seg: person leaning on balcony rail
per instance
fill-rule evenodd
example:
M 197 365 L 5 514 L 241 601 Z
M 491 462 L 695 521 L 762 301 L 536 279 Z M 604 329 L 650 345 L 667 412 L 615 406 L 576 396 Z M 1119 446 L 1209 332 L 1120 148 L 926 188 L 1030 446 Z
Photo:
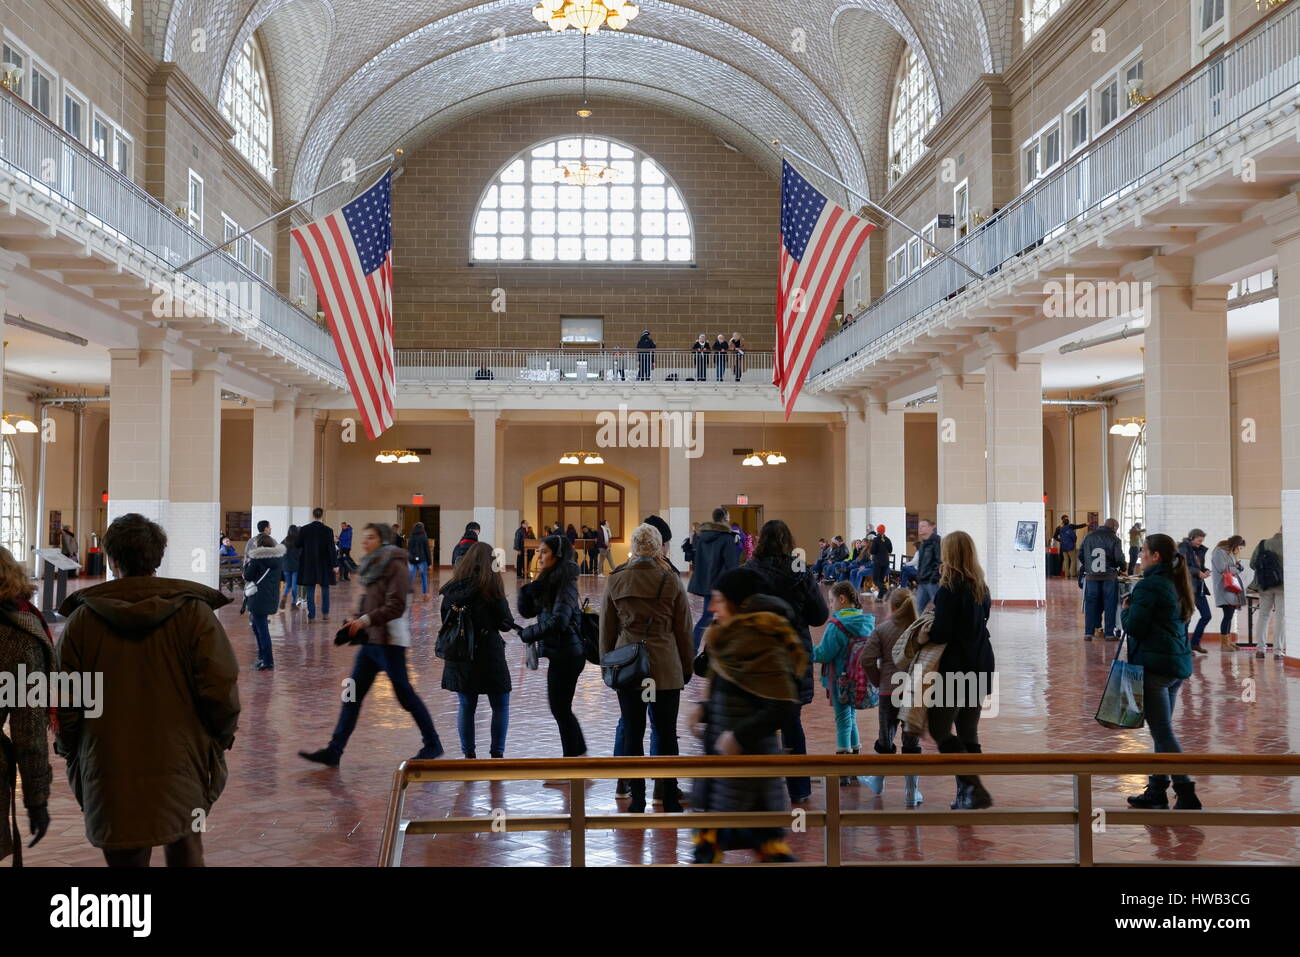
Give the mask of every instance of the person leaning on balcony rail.
M 727 368 L 728 344 L 724 334 L 719 333 L 712 347 L 715 354 L 715 365 L 716 381 L 720 382 L 724 379 Z
M 696 381 L 703 382 L 707 381 L 708 375 L 708 357 L 711 350 L 706 335 L 701 333 L 691 348 L 695 359 Z
M 739 332 L 734 332 L 728 344 L 731 353 L 734 373 L 734 378 L 736 382 L 740 382 L 743 374 L 743 358 L 745 354 L 743 346 L 743 341 Z
M 789 609 L 779 599 L 763 594 L 764 579 L 750 567 L 728 570 L 715 582 L 709 601 L 713 619 L 694 664 L 694 674 L 708 679 L 708 690 L 695 714 L 694 726 L 708 755 L 773 755 L 783 753 L 777 733 L 798 717 L 801 677 L 810 666 L 808 649 L 789 623 Z M 696 778 L 691 805 L 704 812 L 790 811 L 779 778 Z M 782 828 L 724 828 L 699 830 L 695 835 L 695 863 L 720 863 L 726 849 L 755 849 L 763 862 L 794 861 Z
M 1183 752 L 1173 729 L 1172 720 L 1179 690 L 1184 680 L 1192 674 L 1192 654 L 1188 637 L 1188 625 L 1196 605 L 1185 555 L 1166 534 L 1147 535 L 1139 556 L 1143 576 L 1126 599 L 1121 619 L 1127 638 L 1128 662 L 1143 666 L 1145 719 L 1157 753 L 1179 753 Z M 1128 797 L 1129 806 L 1143 809 L 1168 809 L 1169 775 L 1150 775 L 1144 793 Z M 1177 798 L 1175 809 L 1199 810 L 1202 806 L 1195 793 L 1194 783 L 1185 775 L 1174 775 L 1172 781 Z
M 637 354 L 637 381 L 649 381 L 652 376 L 652 370 L 655 364 L 654 351 L 657 347 L 652 337 L 649 329 L 644 329 L 636 346 Z

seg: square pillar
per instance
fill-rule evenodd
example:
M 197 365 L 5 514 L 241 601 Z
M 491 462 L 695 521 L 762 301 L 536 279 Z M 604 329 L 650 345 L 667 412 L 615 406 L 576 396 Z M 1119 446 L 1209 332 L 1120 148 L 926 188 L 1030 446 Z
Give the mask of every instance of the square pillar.
M 864 411 L 854 408 L 844 413 L 844 426 L 841 432 L 844 447 L 843 456 L 845 503 L 844 535 L 847 541 L 863 537 L 868 522 L 869 444 L 867 423 Z
M 993 601 L 1042 604 L 1046 599 L 1045 566 L 1045 513 L 1043 501 L 1043 443 L 1041 355 L 1017 355 L 1013 343 L 1004 337 L 990 336 L 985 367 L 986 427 L 987 552 L 981 555 Z M 1034 550 L 1016 550 L 1016 531 L 1020 521 L 1038 522 Z
M 220 510 L 221 438 L 221 356 L 196 357 L 193 370 L 172 373 L 171 397 L 170 502 L 167 529 L 169 545 L 161 574 L 174 578 L 193 580 L 216 588 L 219 580 L 219 561 L 217 550 L 222 529 Z
M 254 534 L 258 522 L 265 520 L 271 522 L 271 531 L 277 540 L 283 537 L 292 521 L 292 493 L 295 464 L 292 453 L 295 437 L 295 407 L 292 397 L 280 397 L 270 402 L 254 402 L 253 430 L 252 523 Z
M 981 563 L 987 563 L 986 526 L 987 516 L 986 475 L 987 470 L 986 445 L 985 376 L 965 374 L 944 362 L 938 362 L 937 460 L 938 470 L 937 522 L 940 535 L 957 530 L 966 531 L 973 538 Z
M 472 412 L 474 468 L 473 520 L 480 525 L 479 541 L 498 546 L 496 523 L 498 504 L 496 493 L 498 486 L 497 476 L 498 446 L 497 426 L 499 411 L 494 407 L 484 407 L 476 405 Z
M 890 409 L 882 393 L 869 393 L 864 407 L 864 420 L 866 428 L 866 490 L 867 512 L 865 525 L 873 529 L 884 524 L 898 554 L 905 553 L 906 536 L 904 414 L 903 409 Z M 864 528 L 854 534 L 866 534 Z
M 108 487 L 109 492 L 108 521 L 129 513 L 140 513 L 167 528 L 169 516 L 171 462 L 172 352 L 174 337 L 163 335 L 141 340 L 139 349 L 110 349 L 110 429 Z M 168 567 L 165 557 L 163 569 Z
M 289 522 L 300 527 L 312 521 L 311 512 L 317 506 L 324 507 L 324 503 L 319 501 L 319 464 L 317 444 L 318 434 L 318 412 L 314 409 L 297 407 L 293 410 L 291 468 L 289 479 L 289 501 L 290 511 Z M 288 525 L 276 526 L 273 519 L 273 532 L 277 540 L 283 537 Z
M 1146 526 L 1153 532 L 1163 532 L 1179 542 L 1193 526 L 1205 529 L 1210 545 L 1235 533 L 1231 467 L 1232 460 L 1227 330 L 1227 286 L 1195 286 L 1190 283 L 1192 260 L 1188 257 L 1151 257 L 1128 268 L 1134 280 L 1142 283 L 1147 315 L 1144 357 L 1147 459 Z
M 660 450 L 661 473 L 662 477 L 659 514 L 667 523 L 672 531 L 673 541 L 670 545 L 670 557 L 681 566 L 681 545 L 689 536 L 691 517 L 691 460 L 688 447 L 663 444 Z M 669 403 L 669 413 L 679 414 L 685 424 L 693 414 L 686 403 Z M 697 449 L 702 448 L 703 438 L 701 434 L 695 434 Z M 702 429 L 702 421 L 696 420 L 695 425 L 689 427 Z

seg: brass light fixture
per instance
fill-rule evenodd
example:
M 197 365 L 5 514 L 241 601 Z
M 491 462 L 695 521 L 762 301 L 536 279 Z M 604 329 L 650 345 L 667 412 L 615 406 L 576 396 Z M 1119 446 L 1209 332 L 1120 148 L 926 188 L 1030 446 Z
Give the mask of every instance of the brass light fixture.
M 571 185 L 583 188 L 610 184 L 618 181 L 619 176 L 616 170 L 606 164 L 593 164 L 582 158 L 561 163 L 551 172 L 555 182 L 564 185 Z M 593 111 L 589 109 L 587 97 L 587 33 L 583 34 L 582 72 L 583 92 L 583 106 L 576 112 L 584 121 L 591 116 Z
M 1255 0 L 1256 10 L 1261 12 L 1270 10 L 1283 4 L 1287 0 Z
M 422 460 L 410 450 L 400 449 L 402 450 L 386 450 L 382 451 L 376 456 L 375 461 L 382 464 L 413 464 L 418 463 Z
M 762 449 L 753 451 L 741 461 L 742 466 L 755 467 L 774 466 L 784 464 L 788 461 L 785 455 L 780 450 Z M 764 414 L 762 436 L 765 445 L 765 416 Z
M 33 434 L 39 432 L 39 428 L 35 422 L 25 415 L 13 413 L 4 415 L 0 422 L 0 434 L 11 435 L 20 433 Z
M 615 30 L 623 30 L 641 12 L 635 3 L 624 0 L 540 0 L 533 9 L 534 19 L 547 24 L 553 32 L 563 32 L 571 26 L 586 35 L 597 33 L 603 26 Z
M 1110 428 L 1109 434 L 1119 436 L 1136 438 L 1142 434 L 1145 423 L 1145 417 L 1136 417 L 1117 420 Z
M 565 451 L 557 462 L 564 465 L 604 465 L 605 461 L 599 452 L 590 452 L 584 449 L 574 451 Z M 580 443 L 582 443 L 585 430 L 580 421 Z
M 1153 96 L 1144 95 L 1142 91 L 1142 80 L 1135 78 L 1128 82 L 1127 91 L 1128 104 L 1132 109 L 1153 100 Z
M 21 87 L 23 75 L 23 71 L 17 64 L 7 61 L 0 65 L 0 88 L 16 91 Z

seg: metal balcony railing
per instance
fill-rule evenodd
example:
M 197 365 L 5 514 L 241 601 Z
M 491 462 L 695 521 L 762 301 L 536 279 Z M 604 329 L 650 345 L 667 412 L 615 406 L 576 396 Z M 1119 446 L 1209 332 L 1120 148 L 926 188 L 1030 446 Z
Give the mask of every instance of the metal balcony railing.
M 808 809 L 801 814 L 805 826 L 824 828 L 824 864 L 830 866 L 898 863 L 893 861 L 843 861 L 843 832 L 858 827 L 1010 826 L 1015 827 L 1069 826 L 1074 834 L 1073 859 L 1045 861 L 1014 860 L 1015 864 L 1094 866 L 1113 862 L 1097 861 L 1094 850 L 1096 818 L 1093 777 L 1179 773 L 1200 776 L 1273 776 L 1284 779 L 1300 776 L 1300 755 L 1122 754 L 986 754 L 618 757 L 404 762 L 395 772 L 381 842 L 379 866 L 400 866 L 405 837 L 414 834 L 489 834 L 504 830 L 510 832 L 566 831 L 570 837 L 572 867 L 586 865 L 586 833 L 595 830 L 669 830 L 706 828 L 791 827 L 792 812 L 590 813 L 583 781 L 621 778 L 778 777 L 795 774 L 824 779 L 825 810 Z M 1074 800 L 1066 807 L 997 807 L 985 810 L 842 810 L 839 780 L 844 775 L 904 775 L 930 776 L 979 775 L 1070 777 Z M 409 784 L 478 781 L 536 781 L 542 779 L 570 779 L 568 810 L 546 815 L 507 814 L 503 821 L 495 817 L 445 817 L 412 821 L 405 817 L 405 800 Z M 1106 827 L 1154 825 L 1300 828 L 1300 811 L 1287 809 L 1137 810 L 1121 806 L 1103 810 Z M 1007 860 L 935 862 L 1004 867 Z
M 632 349 L 578 351 L 567 349 L 473 349 L 469 350 L 397 350 L 398 381 L 405 382 L 563 382 L 577 384 L 617 383 L 670 384 L 684 388 L 705 386 L 766 385 L 772 384 L 772 352 L 698 356 L 690 351 L 658 349 L 646 354 Z
M 1138 108 L 1119 127 L 1079 153 L 950 248 L 954 254 L 984 276 L 991 275 L 1010 260 L 1061 234 L 1064 230 L 1157 177 L 1207 140 L 1283 95 L 1295 92 L 1300 80 L 1300 5 L 1295 4 L 1263 21 L 1154 100 Z M 948 260 L 937 257 L 884 295 L 847 327 L 821 345 L 811 368 L 810 378 L 827 372 L 910 320 L 957 294 L 972 282 L 970 275 Z
M 0 168 L 124 242 L 146 253 L 171 269 L 210 248 L 212 244 L 175 214 L 80 143 L 14 95 L 0 95 Z M 205 301 L 221 304 L 223 316 L 255 322 L 288 349 L 301 348 L 333 369 L 340 368 L 330 333 L 281 295 L 272 285 L 225 252 L 219 252 L 186 269 L 186 278 L 204 287 Z

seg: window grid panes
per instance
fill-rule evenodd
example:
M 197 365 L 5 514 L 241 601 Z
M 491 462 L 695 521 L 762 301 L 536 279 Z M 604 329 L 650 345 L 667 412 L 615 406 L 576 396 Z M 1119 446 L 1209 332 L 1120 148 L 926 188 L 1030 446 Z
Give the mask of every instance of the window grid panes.
M 270 181 L 272 174 L 272 127 L 268 85 L 260 51 L 251 38 L 245 45 L 236 63 L 234 73 L 227 85 L 222 105 L 222 112 L 235 128 L 234 144 L 261 175 Z
M 1066 0 L 1025 0 L 1025 15 L 1022 20 L 1025 43 L 1029 41 L 1064 4 Z
M 0 544 L 7 548 L 20 564 L 25 564 L 27 560 L 26 540 L 23 504 L 23 488 L 12 445 L 8 438 L 3 438 L 0 451 Z
M 1120 521 L 1122 530 L 1126 530 L 1132 527 L 1134 523 L 1141 523 L 1145 529 L 1146 464 L 1145 460 L 1146 446 L 1146 435 L 1144 427 L 1135 442 L 1130 455 L 1129 466 L 1124 482 Z
M 692 225 L 681 194 L 662 168 L 650 156 L 601 138 L 565 137 L 535 145 L 508 163 L 485 193 L 473 222 L 472 257 L 475 261 L 516 261 L 614 263 L 632 262 L 691 263 L 694 257 Z M 583 187 L 556 182 L 554 171 L 560 164 L 572 161 L 612 167 L 619 177 L 613 184 Z
M 602 519 L 609 523 L 612 541 L 623 542 L 624 498 L 622 486 L 591 476 L 571 476 L 539 486 L 537 501 L 540 528 L 536 530 L 541 538 L 547 534 L 543 529 L 551 527 L 558 521 L 565 530 L 571 523 L 580 534 L 583 525 L 596 529 Z
M 889 130 L 889 155 L 890 159 L 889 180 L 891 185 L 913 165 L 925 149 L 923 139 L 937 119 L 937 98 L 927 75 L 910 47 L 905 50 L 896 76 Z
M 130 28 L 132 21 L 133 12 L 132 7 L 133 0 L 104 0 L 105 4 L 112 13 L 122 22 L 125 27 Z

